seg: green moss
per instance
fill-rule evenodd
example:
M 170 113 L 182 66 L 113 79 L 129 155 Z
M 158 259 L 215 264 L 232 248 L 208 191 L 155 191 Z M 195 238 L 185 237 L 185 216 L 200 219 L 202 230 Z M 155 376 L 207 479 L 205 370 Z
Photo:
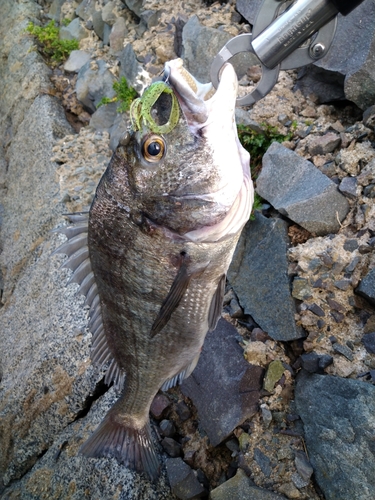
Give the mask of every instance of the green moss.
M 116 94 L 113 98 L 104 97 L 98 102 L 97 109 L 102 105 L 108 104 L 114 102 L 119 102 L 118 112 L 124 112 L 129 110 L 132 101 L 137 97 L 137 93 L 134 88 L 130 87 L 129 86 L 125 77 L 121 77 L 120 80 L 113 83 L 113 89 Z
M 70 54 L 73 50 L 77 50 L 79 48 L 79 44 L 78 40 L 59 40 L 59 29 L 53 20 L 45 26 L 38 26 L 31 22 L 27 25 L 26 31 L 36 38 L 41 53 L 48 58 L 57 63 L 64 61 Z
M 255 220 L 255 211 L 260 211 L 262 210 L 264 201 L 262 197 L 261 197 L 255 192 L 254 196 L 254 200 L 252 210 L 250 217 L 250 220 Z

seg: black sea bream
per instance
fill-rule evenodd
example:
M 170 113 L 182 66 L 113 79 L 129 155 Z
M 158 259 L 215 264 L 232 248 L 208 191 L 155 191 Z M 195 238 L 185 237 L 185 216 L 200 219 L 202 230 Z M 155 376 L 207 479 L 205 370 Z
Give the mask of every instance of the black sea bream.
M 131 468 L 155 478 L 159 468 L 150 433 L 149 408 L 157 390 L 171 387 L 190 375 L 197 363 L 207 332 L 215 328 L 221 313 L 226 273 L 241 231 L 249 217 L 253 200 L 253 191 L 249 166 L 249 156 L 238 140 L 234 116 L 238 80 L 231 64 L 224 65 L 219 88 L 213 95 L 211 84 L 199 84 L 183 67 L 180 59 L 165 64 L 165 81 L 152 84 L 132 108 L 132 129 L 120 142 L 99 184 L 89 214 L 70 215 L 71 226 L 61 230 L 69 239 L 58 251 L 70 256 L 65 265 L 75 271 L 71 281 L 79 283 L 87 304 L 91 306 L 89 327 L 92 334 L 92 361 L 100 367 L 108 367 L 105 380 L 108 385 L 111 381 L 122 394 L 100 425 L 82 447 L 81 452 L 88 457 L 112 456 Z

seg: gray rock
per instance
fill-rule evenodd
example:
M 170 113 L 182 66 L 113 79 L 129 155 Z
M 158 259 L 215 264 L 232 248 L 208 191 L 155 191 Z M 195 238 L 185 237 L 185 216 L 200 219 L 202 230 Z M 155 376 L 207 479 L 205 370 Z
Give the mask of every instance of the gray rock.
M 85 51 L 81 50 L 73 50 L 64 65 L 64 70 L 68 72 L 77 72 L 89 61 L 91 57 L 89 53 Z
M 355 177 L 351 177 L 347 176 L 349 177 L 344 177 L 339 186 L 339 190 L 345 195 L 354 200 L 357 196 L 357 178 Z
M 124 2 L 129 9 L 130 10 L 139 17 L 141 16 L 141 10 L 143 5 L 143 1 L 141 0 L 124 0 Z
M 124 40 L 128 30 L 125 19 L 121 17 L 118 17 L 112 27 L 111 32 L 109 36 L 109 41 L 112 54 L 119 54 L 124 48 Z
M 131 44 L 129 42 L 126 46 L 118 56 L 120 63 L 120 79 L 123 75 L 125 77 L 129 85 L 134 88 L 137 92 L 141 92 L 144 87 L 144 83 L 140 79 L 140 75 L 142 72 L 142 68 L 138 62 L 135 53 Z
M 296 327 L 294 316 L 295 312 L 295 305 L 290 293 L 290 282 L 288 276 L 288 265 L 286 253 L 288 247 L 287 224 L 279 219 L 268 219 L 256 212 L 255 221 L 249 221 L 245 226 L 234 254 L 233 260 L 229 269 L 228 278 L 235 291 L 244 310 L 245 314 L 250 314 L 265 332 L 273 339 L 287 341 L 303 337 L 303 331 Z
M 337 72 L 329 71 L 312 65 L 310 66 L 301 68 L 298 72 L 297 80 L 295 85 L 294 90 L 300 90 L 305 96 L 313 95 L 317 98 L 317 102 L 322 103 L 326 103 L 345 99 L 344 84 L 345 76 Z
M 364 111 L 363 116 L 363 122 L 365 126 L 370 128 L 370 127 L 374 128 L 375 126 L 375 105 L 372 105 Z
M 249 2 L 248 0 L 236 0 L 236 10 L 252 25 L 253 25 L 259 10 L 259 9 L 263 2 L 263 0 L 253 0 Z
M 244 358 L 242 349 L 238 344 L 236 339 L 237 333 L 236 329 L 225 320 L 221 318 L 215 331 L 208 333 L 204 345 L 198 364 L 191 376 L 184 381 L 181 387 L 182 392 L 192 400 L 198 411 L 198 415 L 201 428 L 206 432 L 212 446 L 216 446 L 229 436 L 235 428 L 248 418 L 255 414 L 258 408 L 259 394 L 261 387 L 264 370 L 260 367 L 249 364 Z
M 110 148 L 113 152 L 116 149 L 122 137 L 124 137 L 127 131 L 129 124 L 125 113 L 116 113 L 116 116 L 113 125 L 109 130 L 110 136 Z
M 295 399 L 298 413 L 303 421 L 308 454 L 315 473 L 315 477 L 327 500 L 353 500 L 367 500 L 372 497 L 375 487 L 375 478 L 373 472 L 375 466 L 374 447 L 375 409 L 375 389 L 373 385 L 356 380 L 323 375 L 309 375 L 304 371 L 297 377 Z
M 83 0 L 78 6 L 76 10 L 76 12 L 77 16 L 78 16 L 85 21 L 88 21 L 95 11 L 95 4 L 97 3 L 91 0 Z
M 79 71 L 76 86 L 77 97 L 82 103 L 88 111 L 94 112 L 99 101 L 104 97 L 114 97 L 115 93 L 113 89 L 113 83 L 115 79 L 113 75 L 109 70 L 105 61 L 101 60 L 94 61 L 90 61 L 83 66 Z
M 103 8 L 101 12 L 102 12 L 102 18 L 104 22 L 111 26 L 113 26 L 116 21 L 117 17 L 115 13 L 113 11 L 116 4 L 116 2 L 114 1 L 109 1 Z
M 367 300 L 372 304 L 375 305 L 375 267 L 363 278 L 360 284 L 355 291 L 359 295 L 363 297 Z
M 89 31 L 84 28 L 81 24 L 80 19 L 77 17 L 66 26 L 61 27 L 59 34 L 59 38 L 63 40 L 81 40 L 89 35 Z
M 103 44 L 105 45 L 109 45 L 109 39 L 111 32 L 111 26 L 106 23 L 104 23 L 103 32 Z
M 239 126 L 239 124 L 244 125 L 248 127 L 255 132 L 259 134 L 264 134 L 264 129 L 255 121 L 251 119 L 250 114 L 250 113 L 242 108 L 238 107 L 235 110 L 235 116 L 236 122 Z
M 95 11 L 92 15 L 92 19 L 93 27 L 94 31 L 98 37 L 102 40 L 103 40 L 104 36 L 104 28 L 105 24 L 102 18 L 102 14 L 101 11 Z
M 254 459 L 259 466 L 263 473 L 266 477 L 270 477 L 272 470 L 271 461 L 269 457 L 262 452 L 259 448 L 255 448 L 254 451 Z
M 304 481 L 308 482 L 310 479 L 313 473 L 313 469 L 305 453 L 306 452 L 304 452 L 300 450 L 296 450 L 295 453 L 295 463 L 298 473 L 302 478 Z
M 187 500 L 199 498 L 206 495 L 204 487 L 200 484 L 193 471 L 180 457 L 166 460 L 167 475 L 171 486 L 172 491 L 177 498 L 181 500 Z
M 181 455 L 181 445 L 171 437 L 165 437 L 161 440 L 161 444 L 163 448 L 169 456 L 174 458 L 182 456 Z
M 102 131 L 109 131 L 113 126 L 117 116 L 117 103 L 112 103 L 100 106 L 91 117 L 89 124 L 97 130 Z
M 145 25 L 146 25 L 148 30 L 154 27 L 158 26 L 162 13 L 166 10 L 162 9 L 157 11 L 151 10 L 146 10 L 142 11 L 141 18 L 141 22 Z
M 281 500 L 286 498 L 267 490 L 256 487 L 252 481 L 245 474 L 242 469 L 238 469 L 236 475 L 210 492 L 209 500 L 227 500 L 231 499 L 242 500 Z
M 366 351 L 372 354 L 375 354 L 375 332 L 373 332 L 371 333 L 365 334 L 362 339 L 362 341 L 366 349 Z
M 161 421 L 159 425 L 162 435 L 166 437 L 171 437 L 175 435 L 176 431 L 176 429 L 172 421 L 164 419 L 164 420 Z
M 49 8 L 47 16 L 49 18 L 59 22 L 60 21 L 61 9 L 62 6 L 65 2 L 65 0 L 53 0 Z
M 334 151 L 338 147 L 341 142 L 340 136 L 333 132 L 329 132 L 322 136 L 312 136 L 310 141 L 308 143 L 308 152 L 312 155 L 325 155 Z
M 278 143 L 274 142 L 269 148 L 263 158 L 263 168 L 257 180 L 257 193 L 269 202 L 281 213 L 311 232 L 320 235 L 337 232 L 340 227 L 338 219 L 342 222 L 349 210 L 349 204 L 345 197 L 338 192 L 336 185 L 310 162 L 304 159 L 297 154 Z
M 211 81 L 210 73 L 210 69 L 212 61 L 219 51 L 228 41 L 231 37 L 228 33 L 212 28 L 202 26 L 199 22 L 198 17 L 194 15 L 189 20 L 184 26 L 182 34 L 182 45 L 183 43 L 182 57 L 184 60 L 184 65 L 197 79 L 203 83 Z M 259 63 L 255 55 L 242 53 L 236 56 L 236 71 L 239 79 L 246 74 L 248 68 L 253 65 Z

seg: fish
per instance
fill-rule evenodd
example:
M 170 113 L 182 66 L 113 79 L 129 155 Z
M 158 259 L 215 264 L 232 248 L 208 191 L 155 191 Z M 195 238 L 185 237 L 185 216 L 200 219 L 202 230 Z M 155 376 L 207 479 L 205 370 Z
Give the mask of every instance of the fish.
M 164 391 L 180 383 L 191 374 L 197 364 L 207 332 L 214 330 L 221 315 L 227 271 L 243 226 L 250 216 L 254 193 L 249 167 L 250 157 L 239 141 L 235 121 L 235 107 L 238 85 L 235 71 L 229 63 L 224 66 L 218 88 L 215 92 L 211 83 L 201 84 L 184 68 L 181 58 L 165 63 L 163 78 L 152 83 L 132 105 L 130 112 L 132 125 L 121 139 L 98 185 L 89 211 L 68 215 L 70 224 L 58 230 L 68 238 L 55 252 L 69 256 L 63 267 L 73 270 L 69 283 L 76 282 L 89 310 L 89 329 L 92 334 L 91 361 L 100 368 L 106 369 L 105 383 L 114 385 L 120 396 L 98 427 L 82 446 L 79 452 L 87 457 L 114 457 L 129 468 L 146 475 L 151 480 L 157 479 L 160 467 L 153 443 L 149 415 L 150 405 L 160 388 Z

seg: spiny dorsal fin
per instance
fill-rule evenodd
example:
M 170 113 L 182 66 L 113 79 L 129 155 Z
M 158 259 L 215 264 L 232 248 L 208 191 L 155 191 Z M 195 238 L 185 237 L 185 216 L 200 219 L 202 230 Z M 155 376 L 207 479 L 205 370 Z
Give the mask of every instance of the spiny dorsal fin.
M 213 296 L 208 314 L 208 319 L 209 331 L 213 331 L 216 327 L 219 320 L 221 316 L 222 309 L 225 290 L 226 275 L 224 274 L 220 279 L 215 292 Z

